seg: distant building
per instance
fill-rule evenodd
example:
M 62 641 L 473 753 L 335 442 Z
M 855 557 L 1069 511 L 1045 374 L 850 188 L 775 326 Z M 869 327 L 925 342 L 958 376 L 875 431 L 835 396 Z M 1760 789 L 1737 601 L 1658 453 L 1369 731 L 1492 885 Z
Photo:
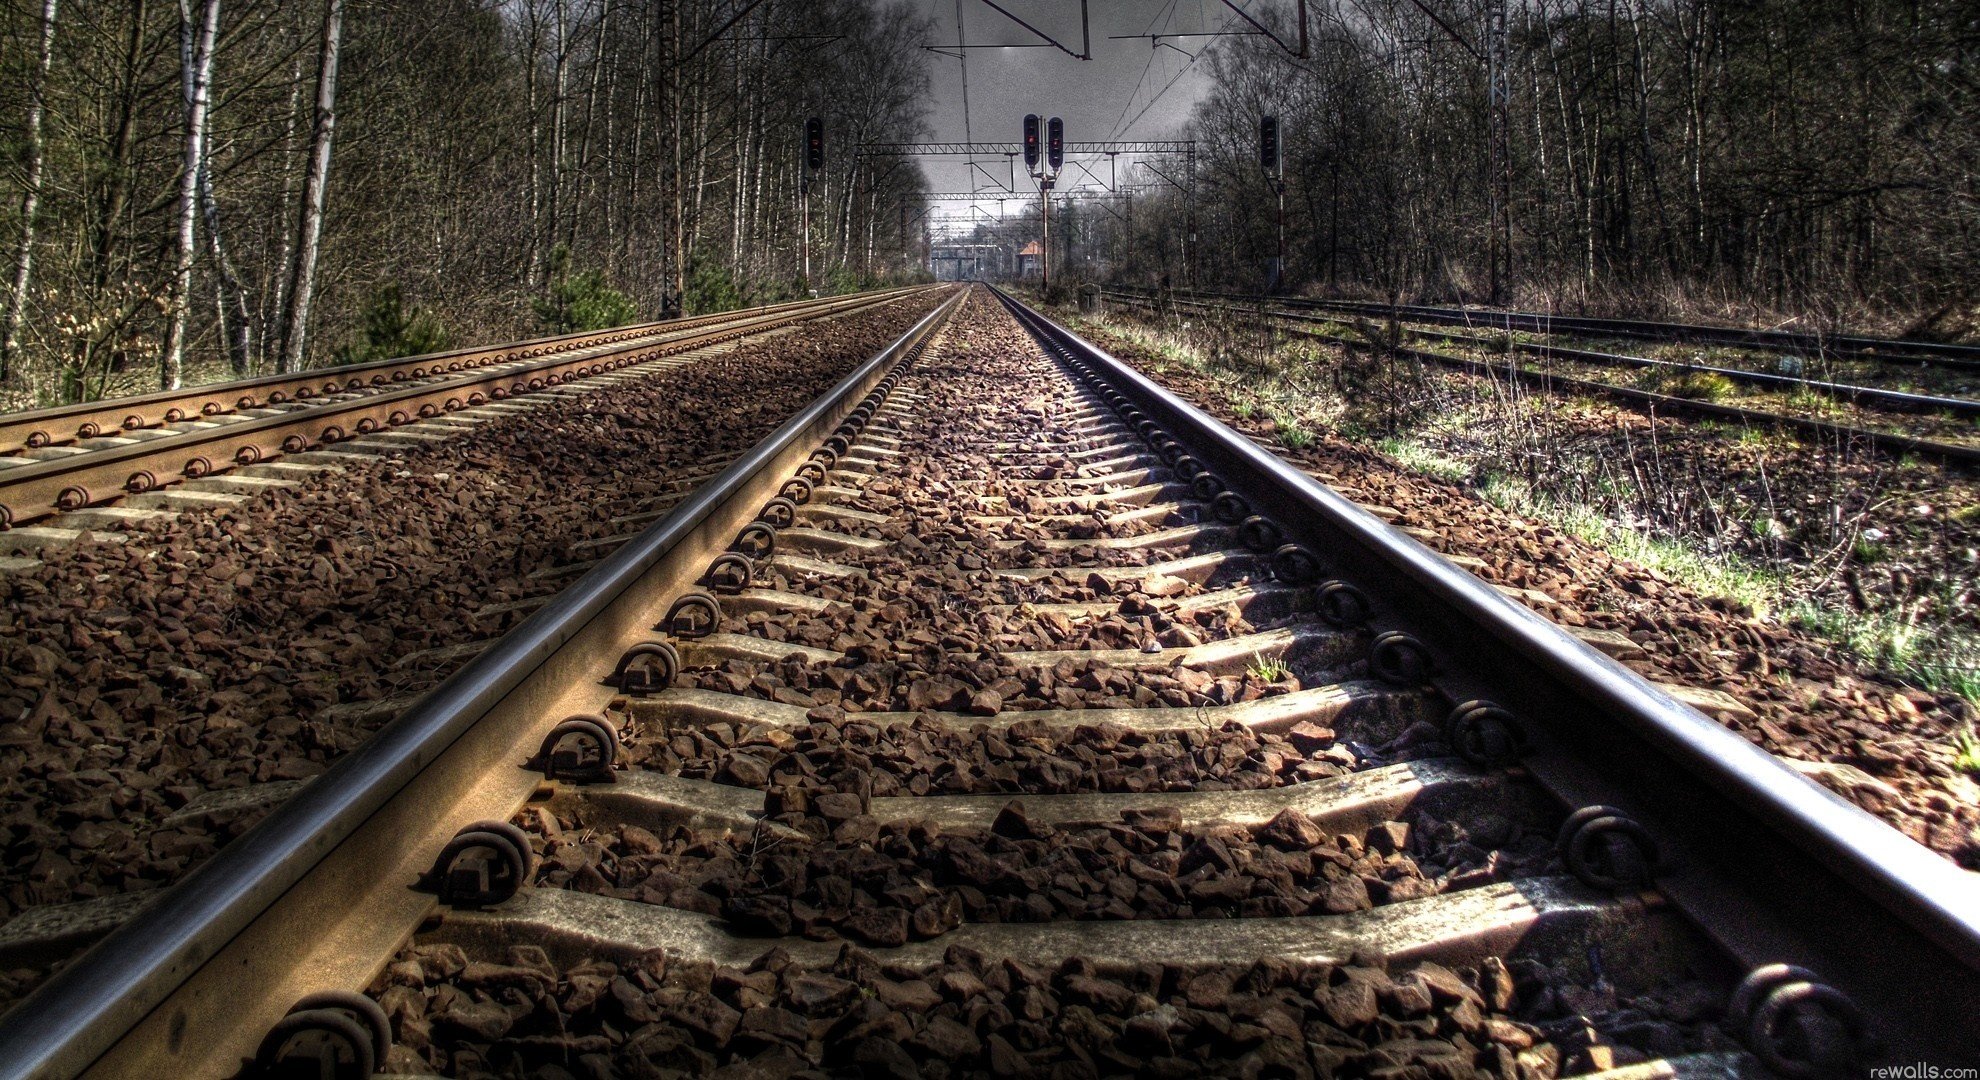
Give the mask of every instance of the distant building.
M 1040 273 L 1042 266 L 1042 250 L 1039 243 L 1035 240 L 1027 243 L 1019 252 L 1017 272 L 1019 277 L 1025 277 Z
M 938 280 L 992 279 L 1007 276 L 1010 271 L 1011 249 L 1008 245 L 989 243 L 946 243 L 938 241 L 930 244 L 929 269 Z

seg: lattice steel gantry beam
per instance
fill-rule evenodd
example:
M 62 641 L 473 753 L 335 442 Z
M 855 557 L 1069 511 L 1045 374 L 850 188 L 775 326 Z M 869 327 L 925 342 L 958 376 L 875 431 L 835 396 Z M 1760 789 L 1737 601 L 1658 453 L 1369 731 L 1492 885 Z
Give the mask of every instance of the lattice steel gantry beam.
M 968 155 L 1014 155 L 1022 153 L 1022 146 L 1016 142 L 927 142 L 923 143 L 861 143 L 856 150 L 857 154 L 916 156 L 939 155 L 957 156 Z M 1064 144 L 1067 155 L 1080 154 L 1137 153 L 1154 154 L 1194 153 L 1195 140 L 1155 140 L 1145 141 L 1070 142 Z
M 1034 200 L 1039 197 L 1037 191 L 987 190 L 976 192 L 917 193 L 914 196 L 932 202 L 940 201 L 957 202 Z M 1084 191 L 1078 190 L 1062 191 L 1054 190 L 1050 196 L 1056 200 L 1089 200 L 1123 198 L 1129 191 Z

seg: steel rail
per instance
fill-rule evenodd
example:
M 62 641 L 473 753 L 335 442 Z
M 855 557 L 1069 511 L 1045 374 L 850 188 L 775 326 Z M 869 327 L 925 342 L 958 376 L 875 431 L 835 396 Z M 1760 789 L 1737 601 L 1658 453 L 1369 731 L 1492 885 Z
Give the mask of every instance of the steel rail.
M 442 383 L 408 385 L 331 404 L 140 441 L 130 445 L 73 454 L 0 470 L 0 529 L 61 510 L 75 510 L 129 492 L 150 490 L 183 477 L 200 477 L 238 465 L 248 465 L 395 426 L 481 403 L 478 398 L 499 397 L 539 389 L 656 357 L 675 354 L 783 325 L 890 302 L 907 294 L 891 293 L 836 299 L 830 305 L 749 316 L 653 341 L 650 335 L 628 340 L 621 355 L 580 355 L 562 351 L 517 368 L 502 370 L 473 369 Z
M 1604 789 L 1630 792 L 1625 808 L 1678 843 L 1658 888 L 1689 911 L 1735 955 L 1756 953 L 1809 966 L 1849 993 L 1875 1018 L 1905 1022 L 1895 1039 L 1905 1051 L 1954 1055 L 1920 1060 L 1970 1060 L 1980 1052 L 1980 976 L 1980 880 L 1814 783 L 1765 752 L 1363 510 L 1334 491 L 1000 290 L 1005 304 L 1042 340 L 1055 343 L 1133 403 L 1207 467 L 1305 540 L 1375 601 L 1377 626 L 1402 626 L 1426 646 L 1433 667 L 1490 672 L 1491 695 L 1577 762 L 1564 767 L 1557 752 L 1529 754 L 1524 766 L 1542 778 L 1588 771 L 1605 779 Z M 1454 701 L 1484 696 L 1460 675 L 1437 680 Z
M 1198 290 L 1194 295 L 1254 303 L 1277 303 L 1416 321 L 1541 333 L 1634 338 L 1787 350 L 1796 353 L 1858 358 L 1885 363 L 1925 363 L 1961 369 L 1980 370 L 1980 345 L 1915 341 L 1845 334 L 1829 335 L 1815 333 L 1518 312 L 1283 296 L 1270 297 L 1230 292 Z
M 589 331 L 259 377 L 0 415 L 0 452 L 11 452 L 227 413 L 239 409 L 378 387 L 394 382 L 594 346 L 841 301 L 850 297 L 828 297 L 712 314 L 679 320 L 642 323 L 600 331 Z M 909 290 L 898 289 L 869 294 L 882 296 Z
M 1662 408 L 1671 411 L 1788 428 L 1806 436 L 1843 441 L 1859 441 L 1892 452 L 1918 454 L 1961 465 L 1980 464 L 1980 445 L 1949 443 L 1902 434 L 1730 405 L 1725 405 L 1548 372 L 1536 372 L 1514 365 L 1503 366 L 1423 349 L 1397 347 L 1397 353 L 1427 362 L 1492 377 L 1507 377 L 1549 392 L 1564 388 Z M 1324 343 L 1345 346 L 1366 346 L 1366 341 L 1311 330 L 1290 329 L 1293 334 Z M 1179 303 L 1225 311 L 1237 309 L 1183 299 Z M 1307 317 L 1270 312 L 1266 313 L 1298 320 Z M 1129 295 L 1128 303 L 1153 303 Z
M 432 909 L 433 898 L 410 891 L 408 867 L 428 866 L 455 828 L 482 817 L 513 814 L 541 777 L 514 766 L 557 720 L 563 698 L 592 689 L 600 656 L 612 657 L 656 622 L 669 599 L 662 587 L 692 579 L 792 468 L 867 393 L 943 324 L 965 293 L 958 291 L 663 517 L 611 555 L 388 725 L 0 1018 L 0 1080 L 76 1076 L 201 1076 L 232 1072 L 293 998 L 290 982 L 317 989 L 346 975 L 361 988 Z

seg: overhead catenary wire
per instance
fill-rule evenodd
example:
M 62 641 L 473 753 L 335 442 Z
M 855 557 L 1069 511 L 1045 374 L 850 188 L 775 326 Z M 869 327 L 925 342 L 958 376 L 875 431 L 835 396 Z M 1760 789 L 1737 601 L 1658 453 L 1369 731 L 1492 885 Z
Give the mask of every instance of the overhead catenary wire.
M 1189 59 L 1163 87 L 1153 95 L 1136 115 L 1124 124 L 1118 126 L 1114 134 L 1117 137 L 1129 130 L 1171 89 L 1186 75 L 1192 70 L 1198 60 L 1212 51 L 1212 47 L 1205 47 Z M 1218 24 L 1216 35 L 1222 35 L 1237 16 L 1243 12 L 1233 7 L 1233 13 Z M 1128 105 L 1132 106 L 1132 97 Z
M 1128 111 L 1132 108 L 1135 98 L 1141 87 L 1145 83 L 1159 53 L 1159 49 L 1151 49 L 1150 57 L 1123 105 L 1121 115 L 1109 135 L 1110 139 L 1118 137 L 1124 126 Z M 1151 18 L 1144 28 L 1144 34 L 1149 33 L 1153 28 L 1157 20 L 1162 20 L 1164 32 L 1168 29 L 1169 21 L 1173 16 L 1176 0 L 1170 0 L 1164 9 Z

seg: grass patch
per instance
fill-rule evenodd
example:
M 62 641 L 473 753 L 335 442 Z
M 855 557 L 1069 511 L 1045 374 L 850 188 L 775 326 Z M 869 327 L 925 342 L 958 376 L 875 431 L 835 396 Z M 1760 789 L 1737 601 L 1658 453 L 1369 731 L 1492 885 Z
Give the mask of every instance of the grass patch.
M 1463 484 L 1471 478 L 1472 472 L 1470 466 L 1454 458 L 1449 457 L 1426 445 L 1406 438 L 1392 437 L 1378 441 L 1377 449 L 1408 470 L 1454 484 Z
M 1976 738 L 1973 726 L 1969 723 L 1955 732 L 1953 738 L 1955 767 L 1968 774 L 1980 774 L 1980 738 Z
M 1296 424 L 1285 424 L 1277 427 L 1276 438 L 1281 445 L 1290 450 L 1299 450 L 1311 445 L 1314 441 L 1314 435 Z
M 1678 397 L 1707 402 L 1718 402 L 1732 396 L 1736 388 L 1731 379 L 1715 373 L 1694 371 L 1688 373 L 1669 384 L 1666 392 Z
M 1253 660 L 1246 670 L 1254 681 L 1261 683 L 1277 683 L 1291 674 L 1290 667 L 1279 658 L 1265 658 L 1254 652 Z
M 1701 550 L 1681 541 L 1647 535 L 1617 523 L 1585 505 L 1568 505 L 1534 492 L 1523 480 L 1499 474 L 1486 477 L 1476 490 L 1480 496 L 1502 508 L 1547 522 L 1588 544 L 1652 570 L 1671 581 L 1706 596 L 1722 598 L 1741 608 L 1763 615 L 1778 606 L 1786 588 L 1782 577 L 1739 560 Z
M 1969 632 L 1941 625 L 1925 626 L 1899 613 L 1883 612 L 1860 613 L 1803 601 L 1791 611 L 1792 623 L 1843 646 L 1862 660 L 1906 682 L 1931 691 L 1953 693 L 1980 708 L 1980 638 Z

